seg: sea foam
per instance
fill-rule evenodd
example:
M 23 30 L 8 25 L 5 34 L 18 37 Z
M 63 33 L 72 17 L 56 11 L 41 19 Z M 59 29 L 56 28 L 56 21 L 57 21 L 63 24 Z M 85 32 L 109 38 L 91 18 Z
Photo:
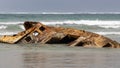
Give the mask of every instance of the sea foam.
M 120 32 L 95 32 L 95 33 L 103 35 L 112 35 L 112 34 L 116 35 L 120 35 Z
M 1 24 L 0 29 L 6 29 L 8 27 L 3 25 L 2 25 Z
M 57 24 L 62 25 L 69 24 L 67 25 L 73 24 L 80 25 L 80 24 L 94 26 L 98 26 L 104 28 L 120 28 L 120 21 L 107 21 L 93 20 L 94 21 L 90 20 L 81 20 L 77 21 L 63 21 L 59 22 L 61 21 L 53 22 L 45 22 L 43 21 L 44 24 L 49 25 L 56 25 Z
M 104 28 L 120 28 L 120 21 L 110 21 L 96 20 L 69 20 L 65 21 L 38 21 L 46 25 L 85 25 L 94 26 L 98 26 Z M 0 22 L 0 25 L 22 25 L 24 22 Z M 3 27 L 4 26 L 2 26 L 2 27 Z M 22 26 L 22 28 L 23 28 L 23 27 Z

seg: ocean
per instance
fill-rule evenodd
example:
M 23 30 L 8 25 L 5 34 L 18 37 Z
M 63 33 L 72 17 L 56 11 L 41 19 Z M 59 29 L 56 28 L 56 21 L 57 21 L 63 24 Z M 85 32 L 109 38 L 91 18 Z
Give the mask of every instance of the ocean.
M 16 33 L 22 30 L 24 30 L 24 28 L 22 24 L 25 22 L 23 21 L 35 21 L 40 22 L 46 25 L 61 26 L 68 28 L 73 28 L 89 31 L 97 33 L 103 35 L 107 36 L 114 39 L 118 41 L 120 41 L 119 39 L 120 33 L 120 14 L 118 13 L 75 13 L 77 14 L 73 13 L 37 13 L 39 14 L 33 13 L 10 13 L 4 14 L 6 13 L 1 13 L 0 16 L 0 35 L 7 35 Z
M 45 46 L 38 43 L 39 44 L 10 44 L 0 43 L 0 68 L 49 68 L 47 67 L 52 68 L 118 68 L 120 67 L 119 63 L 120 63 L 119 55 L 120 57 L 120 49 L 103 48 L 97 49 L 99 48 L 92 48 L 74 47 L 72 48 L 61 44 L 45 45 Z M 46 25 L 55 26 L 59 26 L 67 28 L 74 28 L 82 30 L 84 30 L 100 34 L 117 41 L 120 42 L 120 13 L 47 13 L 43 12 L 45 13 L 0 13 L 0 35 L 8 35 L 15 34 L 19 32 L 24 30 L 24 29 L 23 25 L 24 21 L 33 21 L 40 22 Z

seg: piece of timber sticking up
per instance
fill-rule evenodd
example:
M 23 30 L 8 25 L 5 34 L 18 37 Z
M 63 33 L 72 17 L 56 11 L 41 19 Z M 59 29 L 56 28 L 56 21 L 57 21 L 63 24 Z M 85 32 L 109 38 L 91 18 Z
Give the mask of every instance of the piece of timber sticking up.
M 16 43 L 34 43 L 49 44 L 68 44 L 68 46 L 76 46 L 91 47 L 98 47 L 100 48 L 105 47 L 120 48 L 120 44 L 119 43 L 108 38 L 98 34 L 82 30 L 79 30 L 71 28 L 69 28 L 55 27 L 43 25 L 42 23 L 38 22 L 33 22 L 27 21 L 24 23 L 25 31 L 23 31 L 17 34 L 13 35 L 5 35 L 0 38 L 0 42 L 15 44 Z

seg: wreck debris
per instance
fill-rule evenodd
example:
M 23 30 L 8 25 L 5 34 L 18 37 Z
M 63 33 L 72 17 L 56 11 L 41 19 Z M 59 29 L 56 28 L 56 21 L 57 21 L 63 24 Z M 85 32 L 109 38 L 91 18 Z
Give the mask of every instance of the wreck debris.
M 119 48 L 120 46 L 120 44 L 119 43 L 108 38 L 98 34 L 82 30 L 79 30 L 71 28 L 54 27 L 50 26 L 42 25 L 44 24 L 37 22 L 33 22 L 27 21 L 24 23 L 25 31 L 20 32 L 20 33 L 13 35 L 5 35 L 0 38 L 0 42 L 11 43 L 11 44 L 20 43 L 36 43 L 47 44 L 45 43 L 50 44 L 56 44 L 54 43 L 61 44 L 68 44 L 68 46 L 76 46 L 91 47 L 101 47 L 99 48 L 106 47 Z
M 32 27 L 32 28 L 25 31 L 21 32 L 17 34 L 11 35 L 5 35 L 0 38 L 0 42 L 11 43 L 13 44 L 18 42 L 24 37 L 30 33 L 31 31 L 35 29 L 35 28 Z

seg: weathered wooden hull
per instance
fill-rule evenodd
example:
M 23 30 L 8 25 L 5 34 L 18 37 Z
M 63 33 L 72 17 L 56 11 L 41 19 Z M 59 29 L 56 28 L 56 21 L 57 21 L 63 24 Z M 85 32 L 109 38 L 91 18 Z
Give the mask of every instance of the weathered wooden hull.
M 91 47 L 101 47 L 99 48 L 106 47 L 119 48 L 120 46 L 120 44 L 119 43 L 108 38 L 98 34 L 82 30 L 79 30 L 71 28 L 54 27 L 44 25 L 38 22 L 30 22 L 28 21 L 24 23 L 24 26 L 26 30 L 14 35 L 9 36 L 5 35 L 0 38 L 1 43 L 2 42 L 14 44 L 17 43 L 36 43 L 47 44 L 45 43 L 50 44 L 56 44 L 54 43 L 61 44 L 68 44 L 68 46 L 76 46 Z

